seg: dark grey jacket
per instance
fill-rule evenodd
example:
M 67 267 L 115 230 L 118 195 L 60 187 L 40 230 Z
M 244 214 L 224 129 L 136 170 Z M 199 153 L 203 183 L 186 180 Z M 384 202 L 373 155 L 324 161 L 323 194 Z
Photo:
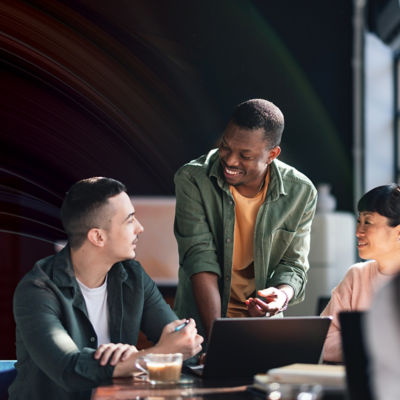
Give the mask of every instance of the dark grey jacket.
M 97 344 L 97 337 L 88 317 L 85 302 L 75 277 L 71 263 L 69 245 L 59 253 L 38 261 L 33 268 L 19 283 L 14 294 L 14 317 L 16 322 L 17 376 L 9 390 L 10 400 L 43 399 L 70 400 L 89 399 L 92 388 L 112 377 L 114 367 L 109 365 L 101 366 L 93 357 Z M 111 342 L 136 345 L 140 329 L 152 342 L 157 342 L 165 325 L 178 318 L 163 299 L 155 284 L 139 264 L 134 259 L 114 264 L 109 272 L 107 284 L 110 334 Z

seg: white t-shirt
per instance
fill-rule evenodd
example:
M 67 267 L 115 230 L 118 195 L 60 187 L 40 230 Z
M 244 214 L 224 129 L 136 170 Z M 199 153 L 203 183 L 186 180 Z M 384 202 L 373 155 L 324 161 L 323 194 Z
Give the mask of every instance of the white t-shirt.
M 82 283 L 77 279 L 79 285 L 83 295 L 88 313 L 89 319 L 92 324 L 98 339 L 98 346 L 105 343 L 110 343 L 109 326 L 109 314 L 107 304 L 107 276 L 104 283 L 100 287 L 94 288 L 89 288 Z

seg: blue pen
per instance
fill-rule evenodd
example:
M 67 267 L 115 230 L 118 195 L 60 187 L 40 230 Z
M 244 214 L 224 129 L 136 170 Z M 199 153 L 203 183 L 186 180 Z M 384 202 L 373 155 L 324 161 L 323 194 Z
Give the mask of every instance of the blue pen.
M 177 326 L 174 331 L 176 332 L 184 328 L 189 322 L 189 320 L 186 320 L 185 322 Z

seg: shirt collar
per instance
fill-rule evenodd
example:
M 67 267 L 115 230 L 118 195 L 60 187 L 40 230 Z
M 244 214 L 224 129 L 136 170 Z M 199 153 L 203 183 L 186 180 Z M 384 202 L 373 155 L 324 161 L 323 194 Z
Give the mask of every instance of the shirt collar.
M 281 173 L 279 169 L 279 164 L 282 163 L 278 160 L 274 160 L 269 166 L 271 168 L 270 175 L 270 180 L 267 195 L 267 200 L 272 201 L 276 201 L 281 195 L 285 196 L 287 194 L 284 187 L 283 178 Z

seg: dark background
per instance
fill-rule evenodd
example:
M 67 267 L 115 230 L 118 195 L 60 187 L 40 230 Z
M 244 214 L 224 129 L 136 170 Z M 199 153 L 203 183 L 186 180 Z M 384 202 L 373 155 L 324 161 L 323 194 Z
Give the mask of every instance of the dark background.
M 314 183 L 329 182 L 337 199 L 338 209 L 352 211 L 353 200 L 352 185 L 352 2 L 348 0 L 263 1 L 259 0 L 153 1 L 115 0 L 58 1 L 52 0 L 33 1 L 2 0 L 0 4 L 0 247 L 1 254 L 0 315 L 3 327 L 0 331 L 0 358 L 15 358 L 14 329 L 11 308 L 13 291 L 17 282 L 36 260 L 53 252 L 53 241 L 64 238 L 58 215 L 64 193 L 75 180 L 97 175 L 109 176 L 124 181 L 133 195 L 174 195 L 173 175 L 179 166 L 209 150 L 222 132 L 235 105 L 250 98 L 266 98 L 278 105 L 285 115 L 286 123 L 280 159 L 294 166 L 311 178 Z

